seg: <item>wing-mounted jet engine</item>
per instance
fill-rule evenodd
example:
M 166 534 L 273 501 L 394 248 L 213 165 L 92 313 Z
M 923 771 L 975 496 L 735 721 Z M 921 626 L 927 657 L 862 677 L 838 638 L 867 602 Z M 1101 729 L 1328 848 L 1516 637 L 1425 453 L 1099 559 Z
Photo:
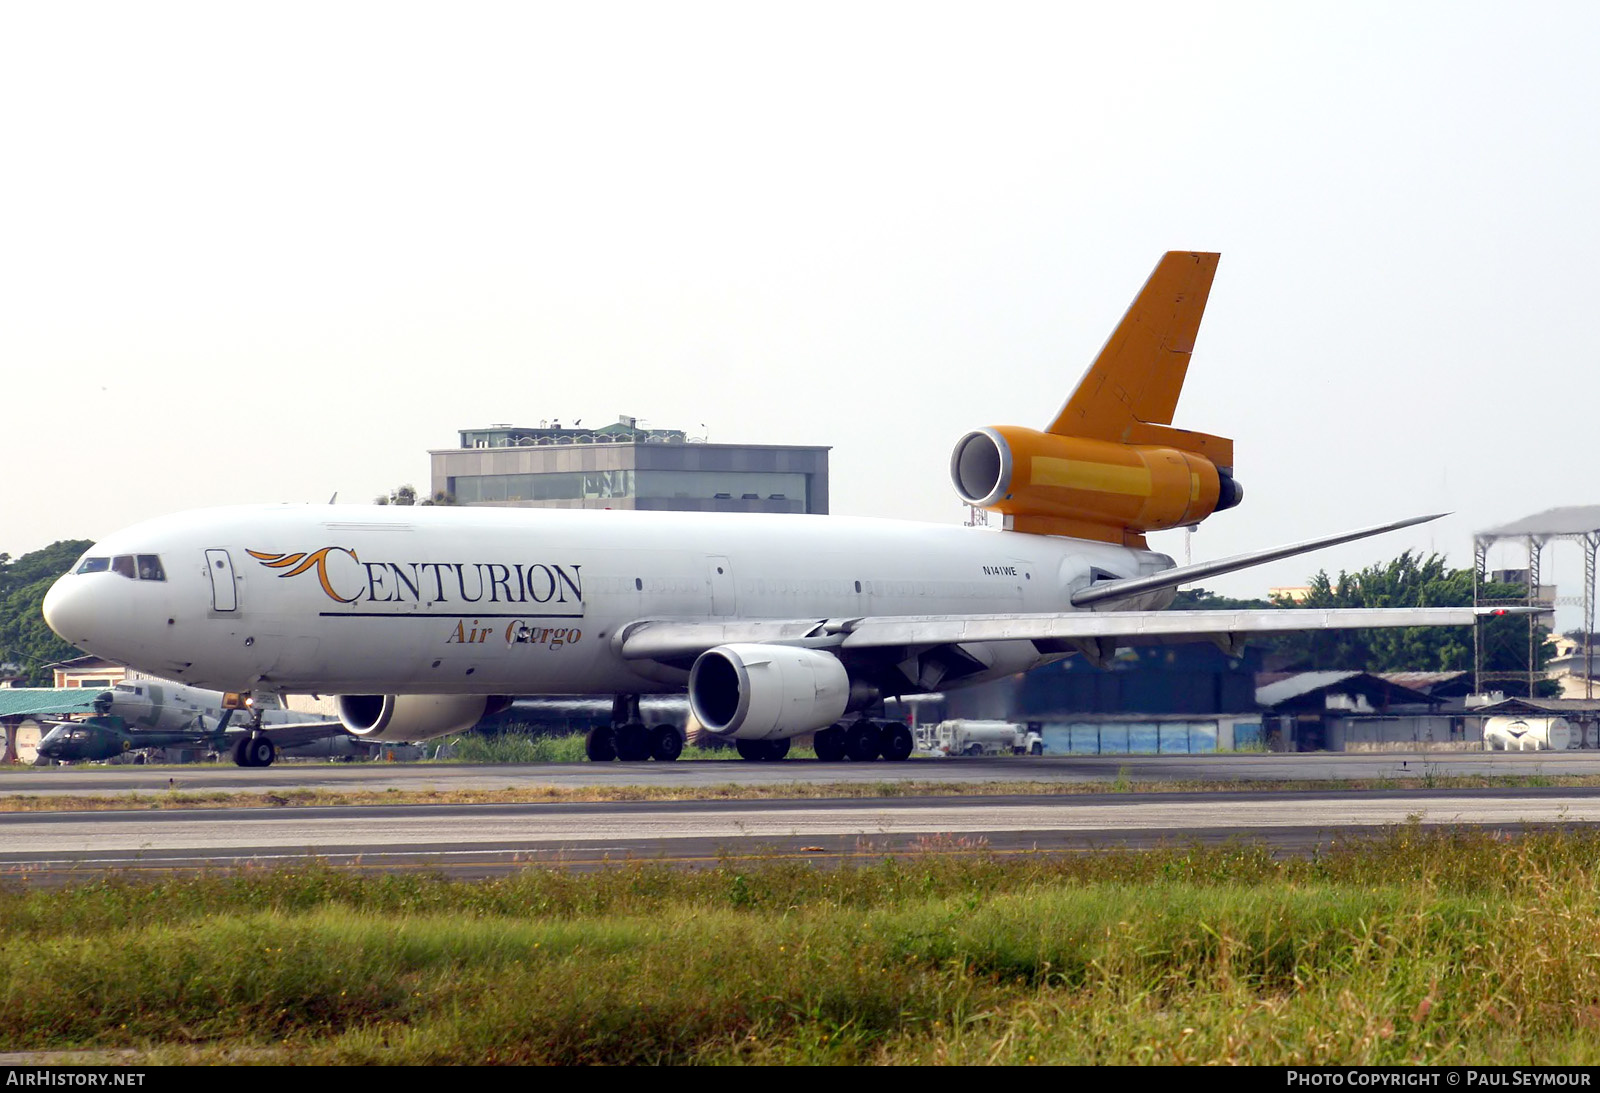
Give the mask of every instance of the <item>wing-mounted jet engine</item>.
M 485 716 L 506 709 L 511 698 L 504 696 L 465 695 L 344 695 L 337 700 L 338 717 L 348 732 L 369 741 L 390 743 L 417 742 L 471 729 Z
M 972 430 L 957 442 L 951 458 L 951 476 L 957 492 L 966 503 L 1000 513 L 1010 530 L 1099 540 L 1146 550 L 1145 532 L 1191 525 L 1240 503 L 1244 492 L 1233 477 L 1233 442 L 1225 438 L 1170 427 L 1219 258 L 1216 253 L 1166 253 L 1059 414 L 1044 432 L 1011 425 Z

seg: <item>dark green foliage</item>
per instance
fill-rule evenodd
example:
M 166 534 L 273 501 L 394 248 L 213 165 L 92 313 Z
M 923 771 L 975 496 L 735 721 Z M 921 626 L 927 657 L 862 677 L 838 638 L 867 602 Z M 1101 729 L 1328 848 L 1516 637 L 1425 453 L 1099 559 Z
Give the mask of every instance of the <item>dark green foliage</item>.
M 42 669 L 45 664 L 79 655 L 79 651 L 57 638 L 45 622 L 41 610 L 43 598 L 54 580 L 68 570 L 76 560 L 92 543 L 88 540 L 64 540 L 14 559 L 0 553 L 0 663 L 16 662 L 32 685 L 48 685 L 52 673 Z
M 1288 656 L 1292 667 L 1305 670 L 1426 671 L 1461 671 L 1473 668 L 1473 634 L 1467 627 L 1421 627 L 1346 631 L 1302 632 L 1279 639 L 1278 651 Z M 1474 599 L 1472 570 L 1451 568 L 1441 554 L 1424 557 L 1407 551 L 1386 564 L 1374 564 L 1354 573 L 1341 571 L 1336 581 L 1320 570 L 1311 580 L 1309 597 L 1294 606 L 1306 608 L 1380 608 L 1472 606 Z M 1516 616 L 1485 622 L 1485 645 L 1491 654 L 1484 667 L 1489 671 L 1527 671 L 1527 619 Z M 1480 589 L 1480 599 L 1515 599 L 1523 593 L 1519 586 L 1489 583 Z M 1552 651 L 1540 635 L 1537 664 L 1541 667 Z
M 1258 599 L 1235 599 L 1221 596 L 1202 588 L 1178 590 L 1170 610 L 1256 610 L 1273 608 L 1274 604 L 1270 601 Z
M 1323 569 L 1309 580 L 1309 596 L 1301 602 L 1228 599 L 1201 589 L 1180 591 L 1172 609 L 1209 610 L 1370 608 L 1471 606 L 1474 602 L 1473 571 L 1449 567 L 1443 554 L 1423 556 L 1408 551 L 1386 563 L 1377 563 L 1353 573 L 1341 571 L 1335 580 Z M 1374 672 L 1425 671 L 1464 671 L 1473 669 L 1473 633 L 1468 627 L 1416 627 L 1290 633 L 1255 643 L 1289 670 L 1350 670 Z M 1505 617 L 1484 623 L 1485 671 L 1527 672 L 1527 618 Z M 1519 585 L 1488 583 L 1479 589 L 1480 601 L 1519 600 L 1526 591 Z M 1536 666 L 1542 668 L 1553 651 L 1541 630 L 1536 649 Z
M 385 496 L 375 498 L 373 503 L 377 505 L 416 506 L 452 506 L 457 504 L 455 496 L 445 491 L 438 491 L 430 497 L 419 500 L 416 488 L 409 484 L 398 487 Z

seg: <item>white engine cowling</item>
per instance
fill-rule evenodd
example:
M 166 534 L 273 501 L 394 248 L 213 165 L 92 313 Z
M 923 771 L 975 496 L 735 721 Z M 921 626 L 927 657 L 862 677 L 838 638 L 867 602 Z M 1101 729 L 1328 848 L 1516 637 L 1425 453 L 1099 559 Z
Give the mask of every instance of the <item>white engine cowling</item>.
M 366 740 L 386 742 L 411 742 L 424 740 L 470 729 L 487 713 L 504 708 L 505 699 L 481 695 L 345 695 L 338 698 L 338 716 L 347 731 Z
M 724 738 L 755 739 L 785 738 L 827 727 L 842 718 L 851 698 L 851 684 L 847 671 L 837 658 L 825 652 L 789 646 L 758 644 L 727 644 L 707 651 L 695 660 L 688 687 L 692 714 L 708 730 Z

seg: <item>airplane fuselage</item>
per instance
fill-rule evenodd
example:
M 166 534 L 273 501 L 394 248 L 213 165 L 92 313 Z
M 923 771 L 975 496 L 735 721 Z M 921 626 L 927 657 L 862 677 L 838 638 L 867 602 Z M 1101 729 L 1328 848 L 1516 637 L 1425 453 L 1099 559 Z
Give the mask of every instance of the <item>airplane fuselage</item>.
M 840 517 L 581 510 L 261 506 L 182 513 L 137 524 L 100 541 L 50 592 L 45 612 L 63 636 L 87 651 L 199 687 L 292 693 L 503 694 L 655 693 L 682 690 L 687 673 L 625 658 L 618 638 L 629 624 L 648 619 L 719 621 L 1072 611 L 1069 595 L 1094 580 L 1146 575 L 1172 566 L 1168 556 L 1106 543 L 951 526 Z M 1030 641 L 990 643 L 991 666 L 966 684 L 1025 669 L 1045 659 Z

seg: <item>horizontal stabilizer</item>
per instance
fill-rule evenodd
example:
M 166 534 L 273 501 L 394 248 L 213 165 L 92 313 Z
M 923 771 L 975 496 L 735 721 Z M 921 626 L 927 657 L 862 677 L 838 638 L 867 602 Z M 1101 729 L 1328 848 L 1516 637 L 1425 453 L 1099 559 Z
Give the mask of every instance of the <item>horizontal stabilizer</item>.
M 1145 577 L 1103 581 L 1080 590 L 1072 596 L 1073 606 L 1081 607 L 1115 601 L 1158 590 L 1172 588 L 1320 549 L 1435 520 L 1447 514 L 1442 513 L 1416 517 L 1285 545 L 1257 552 L 1175 568 Z

